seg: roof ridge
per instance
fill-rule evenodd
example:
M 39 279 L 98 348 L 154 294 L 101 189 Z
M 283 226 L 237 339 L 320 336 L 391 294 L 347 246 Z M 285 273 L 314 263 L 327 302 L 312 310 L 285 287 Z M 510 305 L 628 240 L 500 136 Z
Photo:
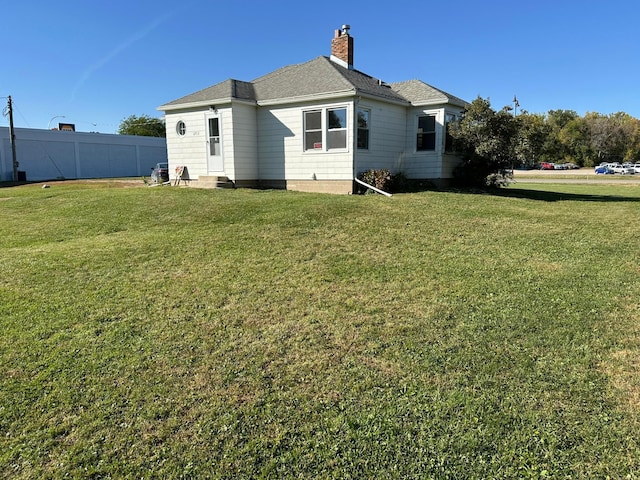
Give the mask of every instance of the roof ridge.
M 426 83 L 421 80 L 416 78 L 412 79 L 400 81 L 392 82 L 388 83 L 391 85 L 397 85 L 412 82 L 418 81 L 419 82 Z
M 346 72 L 351 72 L 355 70 L 351 69 L 348 69 L 340 65 L 333 61 L 327 56 L 321 56 L 317 58 L 322 58 L 325 60 L 325 64 L 331 67 L 339 76 L 342 82 L 348 87 L 357 90 L 357 86 L 346 77 L 342 70 Z
M 228 78 L 224 80 L 209 86 L 203 88 L 191 93 L 178 98 L 167 103 L 168 104 L 172 104 L 181 102 L 184 99 L 197 96 L 202 93 L 206 91 L 223 85 L 228 82 L 236 79 Z
M 259 77 L 251 81 L 247 81 L 230 78 L 165 104 L 171 106 L 222 99 L 245 99 L 257 102 L 273 102 L 281 99 L 304 98 L 315 95 L 344 94 L 350 92 L 356 95 L 368 95 L 388 101 L 409 105 L 417 105 L 439 103 L 452 103 L 464 106 L 468 103 L 419 79 L 388 83 L 379 78 L 356 69 L 346 67 L 335 62 L 325 55 L 321 55 L 305 62 L 287 65 Z
M 286 65 L 275 70 L 265 74 L 250 81 L 249 83 L 255 84 L 255 83 L 269 79 L 274 78 L 283 74 L 295 68 L 301 67 L 311 63 L 319 58 L 323 57 L 320 56 L 307 61 L 299 63 L 291 64 Z
M 407 100 L 399 93 L 390 88 L 390 84 L 377 77 L 356 69 L 350 69 L 335 63 L 328 59 L 332 65 L 349 84 L 359 93 L 373 95 L 384 99 L 396 101 L 407 102 Z

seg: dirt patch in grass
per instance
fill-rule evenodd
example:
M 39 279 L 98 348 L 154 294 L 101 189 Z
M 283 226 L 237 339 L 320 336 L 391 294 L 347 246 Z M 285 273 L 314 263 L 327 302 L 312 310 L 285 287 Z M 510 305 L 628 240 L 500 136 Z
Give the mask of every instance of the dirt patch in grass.
M 143 187 L 147 186 L 142 178 L 124 178 L 122 179 L 88 179 L 66 180 L 60 180 L 40 182 L 35 183 L 32 185 L 41 187 L 46 186 L 67 185 L 71 184 L 86 185 L 95 185 L 104 187 L 107 183 L 109 187 L 116 188 L 120 188 Z
M 637 311 L 629 312 L 630 324 L 629 332 L 622 343 L 621 348 L 613 352 L 609 359 L 603 362 L 601 367 L 603 371 L 609 377 L 618 402 L 624 410 L 631 414 L 636 422 L 640 422 L 640 316 Z
M 622 394 L 623 398 L 621 403 L 630 410 L 638 414 L 640 413 L 640 352 L 636 349 L 624 349 L 615 353 L 612 358 L 607 367 L 607 372 L 611 376 L 614 387 Z

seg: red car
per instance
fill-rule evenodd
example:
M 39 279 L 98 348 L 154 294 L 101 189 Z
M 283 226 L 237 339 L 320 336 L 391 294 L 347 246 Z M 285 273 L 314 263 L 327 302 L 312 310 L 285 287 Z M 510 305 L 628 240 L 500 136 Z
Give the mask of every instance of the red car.
M 552 163 L 547 162 L 543 162 L 540 164 L 540 168 L 543 170 L 553 170 L 555 169 L 555 165 Z

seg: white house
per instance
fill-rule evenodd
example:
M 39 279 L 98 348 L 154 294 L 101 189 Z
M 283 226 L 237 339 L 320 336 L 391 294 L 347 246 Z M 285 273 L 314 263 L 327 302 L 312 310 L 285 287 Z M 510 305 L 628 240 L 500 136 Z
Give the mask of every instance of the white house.
M 388 84 L 353 68 L 353 39 L 346 24 L 331 40 L 331 57 L 321 56 L 301 64 L 289 65 L 249 82 L 230 79 L 158 107 L 165 115 L 167 130 L 167 150 L 171 171 L 180 166 L 185 166 L 192 185 L 203 184 L 213 177 L 224 177 L 238 186 L 252 186 L 323 192 L 348 193 L 353 190 L 354 177 L 365 170 L 386 168 L 395 173 L 401 172 L 408 178 L 427 179 L 435 183 L 443 183 L 450 179 L 458 160 L 450 151 L 446 133 L 447 123 L 462 112 L 467 102 L 418 80 Z

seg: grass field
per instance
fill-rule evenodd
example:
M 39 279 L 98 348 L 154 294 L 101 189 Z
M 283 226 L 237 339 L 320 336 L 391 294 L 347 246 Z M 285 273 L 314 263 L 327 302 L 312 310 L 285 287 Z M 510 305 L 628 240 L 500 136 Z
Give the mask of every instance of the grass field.
M 640 469 L 640 267 L 640 185 L 516 185 L 494 194 L 435 191 L 393 196 L 336 196 L 276 191 L 120 188 L 108 182 L 0 188 L 0 478 L 45 478 L 638 478 Z

